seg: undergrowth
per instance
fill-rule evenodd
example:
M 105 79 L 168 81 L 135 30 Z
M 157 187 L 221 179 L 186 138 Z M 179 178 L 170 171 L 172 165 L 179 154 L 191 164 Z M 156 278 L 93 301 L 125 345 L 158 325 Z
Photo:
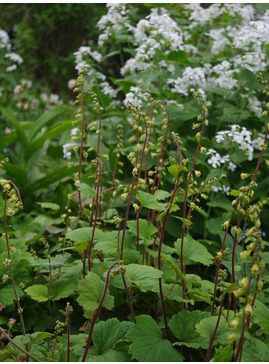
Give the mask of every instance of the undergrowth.
M 255 199 L 255 192 L 262 176 L 259 172 L 267 142 L 268 124 L 256 166 L 251 173 L 241 172 L 241 187 L 230 191 L 230 204 L 224 203 L 226 220 L 215 222 L 214 228 L 218 233 L 216 240 L 210 234 L 210 213 L 220 205 L 213 205 L 217 194 L 211 190 L 218 178 L 212 175 L 205 176 L 197 166 L 207 150 L 203 138 L 205 130 L 210 124 L 205 100 L 199 92 L 194 93 L 201 111 L 192 127 L 196 132 L 189 151 L 180 138 L 180 133 L 171 132 L 169 109 L 163 101 L 153 100 L 148 89 L 148 104 L 144 111 L 130 102 L 126 105 L 129 115 L 128 121 L 116 125 L 117 134 L 112 141 L 106 139 L 112 119 L 102 120 L 103 110 L 96 94 L 86 87 L 87 71 L 83 70 L 77 81 L 75 91 L 78 110 L 72 124 L 77 130 L 71 141 L 78 159 L 69 162 L 67 170 L 75 173 L 73 191 L 66 191 L 65 212 L 59 215 L 57 204 L 47 201 L 40 205 L 51 213 L 34 218 L 23 212 L 23 196 L 13 181 L 4 178 L 0 181 L 3 191 L 2 205 L 4 231 L 0 240 L 2 264 L 0 268 L 2 278 L 0 295 L 1 325 L 1 349 L 0 357 L 2 361 L 198 361 L 247 361 L 268 359 L 269 310 L 266 306 L 268 299 L 268 244 L 265 240 L 260 215 L 268 199 Z M 42 233 L 27 231 L 27 224 L 40 223 L 42 218 L 46 220 Z M 96 121 L 89 121 L 86 114 L 87 107 L 95 111 Z M 265 92 L 269 93 L 267 80 L 259 73 L 257 78 L 265 87 Z M 113 145 L 106 154 L 105 144 Z M 6 158 L 1 163 L 2 167 L 9 162 Z M 201 227 L 200 220 L 206 225 Z

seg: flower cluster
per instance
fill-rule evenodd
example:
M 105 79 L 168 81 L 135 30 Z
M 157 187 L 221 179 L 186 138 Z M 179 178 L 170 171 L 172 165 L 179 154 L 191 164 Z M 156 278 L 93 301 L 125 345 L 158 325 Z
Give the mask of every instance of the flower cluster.
M 0 28 L 0 51 L 1 49 L 5 52 L 4 57 L 4 59 L 6 59 L 7 66 L 6 68 L 6 72 L 10 72 L 16 70 L 17 68 L 23 61 L 22 57 L 16 53 L 11 51 L 11 45 L 10 40 L 8 35 L 5 31 Z
M 130 20 L 128 16 L 128 10 L 125 4 L 113 3 L 107 5 L 108 11 L 106 15 L 102 16 L 97 24 L 97 28 L 103 32 L 98 39 L 98 44 L 101 48 L 105 42 L 110 39 L 113 33 L 118 32 L 118 33 L 122 31 L 122 29 L 133 30 L 133 26 L 130 24 Z
M 212 165 L 213 168 L 216 168 L 221 166 L 221 164 L 226 164 L 224 163 L 228 162 L 228 169 L 232 171 L 232 172 L 236 169 L 236 165 L 230 161 L 230 159 L 229 155 L 222 156 L 215 150 L 211 148 L 206 153 L 206 155 L 211 155 L 210 160 L 209 158 L 207 162 Z

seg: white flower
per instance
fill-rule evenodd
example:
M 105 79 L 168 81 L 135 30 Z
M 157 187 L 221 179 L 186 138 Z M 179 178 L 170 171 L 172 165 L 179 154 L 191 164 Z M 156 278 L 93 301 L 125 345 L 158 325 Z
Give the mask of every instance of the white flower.
M 10 53 L 6 53 L 5 56 L 5 58 L 7 58 L 18 64 L 21 64 L 23 61 L 22 57 L 17 54 L 18 53 L 11 52 Z
M 72 136 L 76 136 L 78 131 L 78 130 L 77 126 L 75 129 L 74 127 L 71 131 L 70 135 Z
M 260 102 L 255 95 L 248 97 L 248 108 L 249 110 L 254 112 L 259 117 L 261 117 L 263 110 Z
M 64 153 L 63 158 L 64 158 L 68 160 L 70 160 L 72 155 L 73 154 L 69 151 L 67 150 L 71 148 L 72 148 L 78 144 L 75 143 L 69 143 L 65 144 L 61 147 L 63 147 L 63 155 Z
M 193 86 L 192 90 L 197 91 L 198 88 L 203 87 L 203 89 L 206 85 L 206 77 L 204 69 L 203 69 L 199 67 L 191 68 L 193 67 L 186 67 L 184 71 L 183 72 L 182 77 L 178 77 L 177 79 L 168 79 L 167 82 L 173 85 L 172 86 L 171 90 L 172 92 L 181 93 L 187 96 L 188 94 L 189 89 Z
M 10 48 L 10 42 L 9 37 L 6 31 L 5 31 L 0 28 L 0 48 L 6 48 L 8 51 Z
M 121 74 L 123 75 L 137 71 L 142 71 L 157 67 L 156 63 L 153 60 L 159 50 L 164 54 L 168 54 L 173 51 L 183 50 L 183 39 L 182 32 L 176 22 L 172 19 L 164 8 L 152 8 L 150 14 L 144 19 L 140 20 L 133 30 L 133 32 L 135 39 L 135 44 L 137 45 L 135 57 L 129 59 L 121 69 Z M 160 69 L 166 66 L 166 62 L 162 61 L 158 64 Z M 170 72 L 174 72 L 174 68 L 170 66 Z
M 41 95 L 40 93 L 40 98 L 43 102 L 47 102 L 48 100 L 48 95 L 46 93 L 42 93 Z
M 59 95 L 51 93 L 48 101 L 50 102 L 48 103 L 56 104 L 59 100 Z
M 14 92 L 15 95 L 19 95 L 22 91 L 22 86 L 20 85 L 16 85 L 13 92 Z
M 15 64 L 12 65 L 6 68 L 6 72 L 10 72 L 17 69 L 17 65 Z
M 89 66 L 88 61 L 91 61 L 91 59 L 97 62 L 99 62 L 102 60 L 102 56 L 99 52 L 95 51 L 92 51 L 90 47 L 82 46 L 81 46 L 77 52 L 74 52 L 75 57 L 75 61 L 76 67 L 75 67 L 78 71 L 80 73 L 84 67 L 88 69 L 89 69 L 90 65 Z
M 32 87 L 32 82 L 33 81 L 29 80 L 22 79 L 21 81 L 21 85 L 24 87 L 28 88 L 28 89 Z
M 110 96 L 111 98 L 115 98 L 117 96 L 118 90 L 113 89 L 109 84 L 108 82 L 102 82 L 104 83 L 100 83 L 100 87 L 102 88 L 102 92 L 106 95 Z
M 104 32 L 99 36 L 98 41 L 98 46 L 101 47 L 104 43 L 107 39 L 108 40 L 111 36 L 113 32 L 117 38 L 117 33 L 119 33 L 123 30 L 131 31 L 133 28 L 130 23 L 130 20 L 128 16 L 128 10 L 125 4 L 114 3 L 112 4 L 107 4 L 108 10 L 107 14 L 101 17 L 101 18 L 97 24 L 98 29 Z
M 130 92 L 126 94 L 125 99 L 123 102 L 125 106 L 128 102 L 129 102 L 137 106 L 141 107 L 143 102 L 143 100 L 147 100 L 148 93 L 146 92 L 142 92 L 142 90 L 138 87 L 131 86 L 130 91 Z

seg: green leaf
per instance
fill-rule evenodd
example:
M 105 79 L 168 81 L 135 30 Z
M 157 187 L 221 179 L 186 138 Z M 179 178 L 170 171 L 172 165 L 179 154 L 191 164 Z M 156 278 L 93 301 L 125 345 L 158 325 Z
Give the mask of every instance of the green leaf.
M 183 256 L 188 260 L 201 263 L 205 265 L 210 265 L 212 262 L 213 257 L 202 244 L 195 240 L 189 235 L 187 235 L 184 239 L 183 252 Z M 179 255 L 180 257 L 181 253 L 181 239 L 177 239 L 175 243 L 175 253 Z
M 88 227 L 84 228 L 79 228 L 72 231 L 66 234 L 67 238 L 75 242 L 80 243 L 86 242 L 90 243 L 92 236 L 93 228 L 91 227 Z M 94 240 L 97 241 L 105 241 L 110 240 L 108 241 L 114 240 L 114 235 L 110 234 L 106 234 L 106 233 L 97 228 L 95 229 L 95 233 Z
M 203 318 L 210 317 L 210 313 L 206 312 L 198 311 L 191 311 L 184 310 L 173 316 L 169 322 L 169 326 L 172 332 L 177 339 L 180 340 L 178 344 L 197 349 L 201 347 L 202 348 L 208 348 L 208 340 L 201 337 L 195 329 L 195 325 L 199 323 Z
M 233 190 L 234 189 L 230 190 L 229 194 L 232 196 L 237 196 L 235 197 L 239 196 L 240 192 L 241 191 Z
M 126 278 L 129 282 L 133 283 L 140 288 L 142 292 L 150 291 L 154 285 L 158 284 L 158 279 L 162 277 L 162 273 L 161 271 L 150 266 L 135 264 L 131 264 L 126 267 Z
M 142 239 L 148 239 L 159 230 L 151 223 L 144 219 L 139 219 L 139 237 Z M 132 233 L 135 235 L 137 235 L 137 220 L 127 221 L 127 225 L 131 233 Z
M 117 342 L 124 337 L 132 323 L 124 321 L 120 322 L 117 318 L 111 318 L 106 321 L 102 321 L 95 325 L 92 338 L 93 343 L 99 355 L 103 354 L 109 349 L 114 347 Z
M 269 352 L 268 339 L 267 342 L 262 342 L 261 340 L 251 337 L 250 339 L 246 339 L 244 343 L 242 358 L 242 362 L 268 362 Z
M 67 177 L 72 178 L 72 174 L 76 172 L 77 172 L 77 166 L 73 166 L 69 167 L 70 166 L 64 166 L 64 167 L 57 169 L 59 170 L 54 170 L 53 172 L 42 178 L 30 184 L 28 189 L 33 191 L 39 189 L 43 187 L 46 187 L 51 184 L 57 181 L 61 182 L 60 181 Z
M 1 292 L 0 301 L 4 308 L 7 306 L 12 304 L 15 299 L 14 291 L 12 286 L 13 285 L 9 284 L 5 286 L 0 288 L 0 294 Z M 16 289 L 18 297 L 22 297 L 24 294 L 22 290 L 18 287 L 16 287 Z
M 175 272 L 176 276 L 177 279 L 181 279 L 187 281 L 187 280 L 177 265 L 176 266 L 171 255 L 170 254 L 166 254 L 162 253 L 161 256 L 162 261 L 168 264 L 169 268 L 170 268 Z
M 49 122 L 53 119 L 66 112 L 70 111 L 70 108 L 68 107 L 60 107 L 47 111 L 45 111 L 35 122 L 29 133 L 28 137 L 30 141 L 33 140 L 33 139 L 40 130 Z
M 256 299 L 255 302 L 255 308 L 252 315 L 252 321 L 260 326 L 265 334 L 269 335 L 269 310 L 263 303 Z
M 62 298 L 68 297 L 71 294 L 76 290 L 76 286 L 75 282 L 70 280 L 66 279 L 63 278 L 53 282 L 51 286 L 51 300 L 53 301 L 58 300 Z
M 213 336 L 216 325 L 218 318 L 217 316 L 210 316 L 212 317 L 202 319 L 199 323 L 195 325 L 196 329 L 196 330 L 201 336 L 202 337 L 208 340 L 208 343 L 212 337 Z M 225 319 L 221 317 L 218 327 L 217 333 L 215 337 L 214 344 L 214 345 L 219 344 L 224 345 L 229 344 L 229 342 L 228 335 L 230 330 L 229 329 L 228 324 Z
M 125 352 L 120 351 L 111 349 L 109 349 L 104 353 L 100 355 L 96 354 L 96 351 L 94 347 L 90 348 L 89 353 L 86 358 L 87 362 L 126 362 L 130 361 L 130 356 Z
M 78 186 L 79 191 L 85 193 L 88 197 L 92 197 L 96 196 L 96 191 L 92 188 L 86 184 L 84 183 L 80 183 L 76 186 Z
M 180 166 L 179 164 L 175 164 L 168 167 L 168 169 L 169 173 L 173 175 L 173 176 L 177 178 L 178 177 L 182 175 L 183 173 L 188 171 L 188 169 L 184 166 Z
M 154 193 L 154 195 L 155 199 L 159 200 L 163 200 L 167 198 L 171 197 L 171 193 L 167 192 L 169 191 L 160 190 L 156 190 Z
M 42 208 L 54 210 L 57 210 L 61 207 L 58 204 L 49 202 L 37 202 L 37 204 L 39 204 Z
M 27 157 L 28 157 L 34 153 L 34 151 L 42 146 L 46 140 L 55 138 L 55 137 L 59 135 L 65 131 L 70 129 L 73 127 L 72 124 L 72 120 L 66 120 L 53 125 L 44 133 L 38 138 L 33 141 L 28 147 L 26 153 Z
M 98 275 L 92 272 L 88 272 L 87 276 L 82 280 L 78 281 L 77 291 L 79 295 L 77 299 L 78 303 L 82 306 L 84 310 L 88 311 L 92 314 L 97 307 L 99 306 L 104 290 L 105 283 L 101 279 Z M 108 290 L 103 304 L 103 306 L 110 310 L 114 307 L 114 297 L 111 296 Z
M 215 354 L 213 360 L 213 362 L 231 362 L 232 356 L 233 356 L 233 352 L 232 345 L 228 345 L 220 348 L 215 348 Z
M 9 163 L 5 163 L 4 166 L 5 171 L 11 176 L 12 176 L 13 181 L 15 178 L 17 182 L 22 185 L 26 185 L 27 183 L 27 174 L 26 170 L 22 167 L 18 165 Z
M 41 332 L 33 332 L 35 333 L 31 334 L 31 339 L 32 341 L 39 340 L 43 340 L 48 338 L 52 338 L 54 335 L 53 333 Z
M 2 348 L 0 355 L 0 360 L 1 362 L 5 362 L 7 358 L 8 359 L 14 357 L 16 357 L 17 354 L 15 350 L 13 349 L 15 348 L 10 348 L 6 350 L 3 350 Z
M 143 192 L 144 191 L 139 191 L 136 196 L 136 197 L 139 201 L 142 207 L 146 207 L 146 208 L 154 210 L 161 211 L 165 209 L 165 204 L 163 204 L 157 201 L 156 197 L 155 197 L 149 193 Z
M 136 325 L 131 326 L 126 336 L 132 343 L 129 348 L 129 351 L 132 355 L 132 359 L 141 362 L 182 362 L 184 358 L 172 345 L 171 342 L 163 338 L 163 336 L 157 324 L 151 316 L 145 315 L 141 315 L 136 318 Z
M 26 145 L 28 144 L 28 140 L 19 120 L 14 117 L 13 113 L 7 109 L 2 106 L 0 106 L 0 109 L 4 115 L 9 121 L 16 130 L 22 141 L 24 145 Z
M 31 296 L 32 299 L 39 302 L 45 302 L 49 299 L 48 292 L 48 288 L 47 286 L 38 284 L 39 285 L 34 285 L 27 288 L 25 290 L 26 293 Z
M 184 225 L 188 226 L 192 225 L 192 221 L 189 220 L 181 217 L 175 216 L 173 214 L 173 217 L 178 219 L 182 221 Z

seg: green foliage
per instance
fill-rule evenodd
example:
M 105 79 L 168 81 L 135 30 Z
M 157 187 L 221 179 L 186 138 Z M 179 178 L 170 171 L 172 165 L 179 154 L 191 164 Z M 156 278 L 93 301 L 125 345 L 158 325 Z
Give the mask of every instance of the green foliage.
M 100 303 L 104 289 L 104 283 L 99 276 L 92 272 L 88 272 L 87 276 L 82 280 L 78 282 L 77 288 L 78 296 L 77 301 L 83 308 L 83 309 L 89 313 L 90 317 L 94 311 Z M 114 299 L 111 295 L 107 294 L 104 301 L 104 307 L 111 310 L 114 306 Z
M 139 361 L 143 362 L 268 361 L 269 311 L 267 307 L 269 301 L 268 184 L 267 116 L 269 88 L 268 76 L 267 13 L 261 4 L 115 4 L 111 5 L 69 4 L 5 4 L 0 6 L 0 188 L 0 262 L 0 335 L 2 339 L 0 357 L 1 361 L 118 362 Z
M 127 338 L 132 342 L 129 349 L 133 359 L 142 362 L 168 362 L 183 361 L 183 357 L 172 345 L 168 340 L 163 338 L 161 331 L 155 321 L 149 316 L 145 315 L 140 315 L 142 316 L 137 317 L 137 323 L 130 328 L 127 334 Z

